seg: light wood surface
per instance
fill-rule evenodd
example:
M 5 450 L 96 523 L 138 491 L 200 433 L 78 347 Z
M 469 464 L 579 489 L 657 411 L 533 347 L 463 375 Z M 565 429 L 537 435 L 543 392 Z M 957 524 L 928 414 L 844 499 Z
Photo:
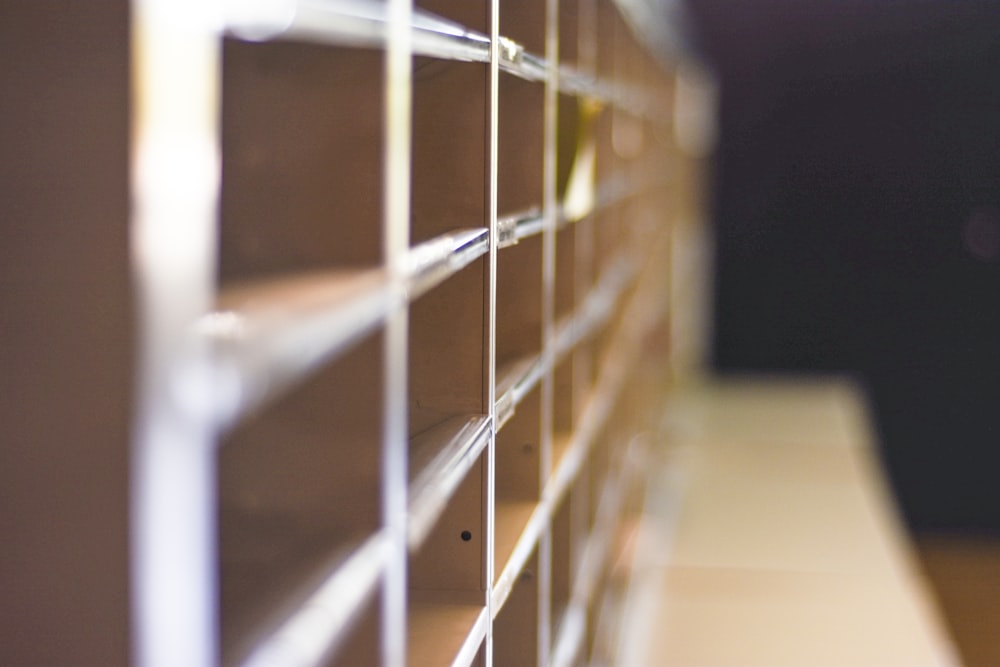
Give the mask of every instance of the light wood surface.
M 645 527 L 634 581 L 646 589 L 644 627 L 633 629 L 633 640 L 643 646 L 622 652 L 629 666 L 842 665 L 883 667 L 958 664 L 901 527 L 874 456 L 860 395 L 850 384 L 836 381 L 796 381 L 771 379 L 708 384 L 678 396 L 668 417 L 674 437 L 664 453 L 666 462 Z

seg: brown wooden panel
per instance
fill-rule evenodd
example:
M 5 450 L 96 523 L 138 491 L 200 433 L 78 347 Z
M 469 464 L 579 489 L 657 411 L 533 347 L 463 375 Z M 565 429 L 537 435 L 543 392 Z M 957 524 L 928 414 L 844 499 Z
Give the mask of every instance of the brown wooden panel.
M 544 87 L 541 83 L 530 82 L 502 72 L 499 83 L 499 103 L 498 208 L 501 215 L 541 206 L 543 202 L 543 185 Z
M 226 437 L 219 452 L 219 521 L 223 647 L 226 656 L 239 652 L 243 635 L 276 619 L 273 615 L 310 590 L 340 551 L 375 533 L 380 523 L 379 477 L 380 473 L 382 413 L 381 335 L 375 335 L 284 397 L 244 421 Z
M 226 40 L 224 52 L 223 115 L 223 170 L 220 275 L 223 282 L 285 272 L 375 263 L 381 260 L 381 219 L 383 132 L 383 55 L 377 51 L 291 43 L 251 44 Z
M 562 616 L 569 602 L 572 584 L 572 567 L 571 556 L 572 552 L 571 507 L 572 497 L 567 495 L 556 511 L 552 523 L 552 564 L 551 587 L 551 608 L 552 632 L 551 636 L 555 637 Z
M 484 480 L 486 473 L 485 457 L 481 456 L 461 484 L 419 551 L 411 556 L 409 571 L 411 589 L 415 591 L 477 593 L 486 590 L 485 572 L 486 528 L 486 494 Z M 471 597 L 467 595 L 460 598 L 467 604 Z
M 493 664 L 499 667 L 530 667 L 537 664 L 538 625 L 539 621 L 538 606 L 538 558 L 536 553 L 528 561 L 524 569 L 514 585 L 504 605 L 494 622 Z
M 561 364 L 555 369 L 554 376 L 553 415 L 553 431 L 565 435 L 571 434 L 574 425 L 575 387 L 573 353 L 565 358 Z
M 580 11 L 579 6 L 580 0 L 560 0 L 559 5 L 558 31 L 559 45 L 559 58 L 562 63 L 576 64 L 578 60 L 580 27 Z
M 529 53 L 545 56 L 546 11 L 546 2 L 535 0 L 503 0 L 500 10 L 500 34 L 513 40 L 524 46 Z
M 540 472 L 541 414 L 540 390 L 536 388 L 518 404 L 515 414 L 503 427 L 497 436 L 496 453 L 496 494 L 498 499 L 507 500 L 538 500 L 541 488 Z
M 488 98 L 488 66 L 478 63 L 462 63 L 417 57 L 414 62 L 413 100 L 412 213 L 412 237 L 415 244 L 454 229 L 488 226 L 486 189 L 488 181 Z
M 496 353 L 498 366 L 526 355 L 540 353 L 542 340 L 541 320 L 542 314 L 542 235 L 535 235 L 514 246 L 501 250 L 498 254 L 497 268 L 498 280 L 497 290 Z
M 128 539 L 128 472 L 135 357 L 128 230 L 129 14 L 125 0 L 98 0 L 91 2 L 9 2 L 0 4 L 0 271 L 0 531 L 4 549 L 0 561 L 0 665 L 123 665 L 129 662 Z
M 326 657 L 325 667 L 378 667 L 382 664 L 380 644 L 381 619 L 380 615 L 381 595 L 382 591 L 377 589 L 376 593 L 355 620 L 353 629 L 341 647 Z
M 478 260 L 411 305 L 409 349 L 409 382 L 408 401 L 410 437 L 416 436 L 452 416 L 487 413 L 483 398 L 485 392 L 484 359 L 485 324 L 483 314 L 485 295 L 485 260 Z

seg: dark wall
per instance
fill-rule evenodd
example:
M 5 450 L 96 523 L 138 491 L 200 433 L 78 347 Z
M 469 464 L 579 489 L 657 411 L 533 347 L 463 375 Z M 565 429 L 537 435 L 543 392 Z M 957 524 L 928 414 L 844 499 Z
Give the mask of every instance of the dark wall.
M 107 667 L 129 663 L 128 606 L 128 452 L 132 374 L 131 295 L 128 255 L 128 3 L 124 0 L 46 0 L 35 2 L 0 2 L 0 545 L 0 665 Z
M 912 528 L 1000 531 L 1000 455 L 1000 60 L 1000 5 L 988 2 L 865 2 L 777 0 L 691 0 L 702 47 L 714 63 L 722 85 L 721 136 L 716 162 L 714 216 L 717 238 L 715 367 L 722 372 L 751 370 L 855 372 L 870 388 L 889 472 Z

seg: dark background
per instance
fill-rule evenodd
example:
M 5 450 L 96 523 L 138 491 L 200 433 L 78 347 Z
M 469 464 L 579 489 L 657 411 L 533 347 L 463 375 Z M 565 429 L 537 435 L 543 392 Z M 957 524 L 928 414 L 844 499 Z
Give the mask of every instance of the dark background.
M 986 2 L 854 2 L 839 0 L 689 0 L 697 43 L 714 67 L 721 84 L 721 128 L 713 178 L 716 263 L 714 366 L 718 372 L 769 371 L 845 371 L 855 374 L 869 390 L 890 477 L 911 528 L 920 531 L 964 531 L 1000 533 L 1000 211 L 1000 6 Z

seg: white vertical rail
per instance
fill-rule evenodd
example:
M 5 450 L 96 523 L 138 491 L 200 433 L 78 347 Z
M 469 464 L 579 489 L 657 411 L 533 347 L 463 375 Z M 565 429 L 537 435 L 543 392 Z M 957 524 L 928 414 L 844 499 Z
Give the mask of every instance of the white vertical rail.
M 486 647 L 485 658 L 486 667 L 493 667 L 493 591 L 495 566 L 495 513 L 497 420 L 496 409 L 496 326 L 497 256 L 499 237 L 498 218 L 498 149 L 499 113 L 499 32 L 500 0 L 489 0 L 490 16 L 489 20 L 490 42 L 489 85 L 489 128 L 488 209 L 490 237 L 489 259 L 488 372 L 488 404 L 491 433 L 488 449 L 487 466 L 487 523 L 485 591 L 488 623 L 485 643 Z
M 188 335 L 190 325 L 208 309 L 213 299 L 216 256 L 216 216 L 220 184 L 219 116 L 220 50 L 218 5 L 200 0 L 133 0 L 132 5 L 132 38 L 131 247 L 140 328 L 138 405 L 133 438 L 131 487 L 132 593 L 134 638 L 133 661 L 143 667 L 210 667 L 218 662 L 216 575 L 214 434 L 207 411 L 199 410 L 214 391 Z
M 387 319 L 383 350 L 384 374 L 382 478 L 382 503 L 383 523 L 388 533 L 392 552 L 388 561 L 382 593 L 381 657 L 383 665 L 394 667 L 406 664 L 407 551 L 406 528 L 408 448 L 407 441 L 408 310 L 404 305 Z M 385 58 L 384 124 L 385 152 L 383 159 L 383 259 L 392 277 L 393 287 L 402 297 L 405 277 L 404 260 L 410 244 L 411 136 L 411 62 L 412 56 L 411 33 L 412 0 L 388 0 L 388 37 Z
M 541 418 L 540 479 L 541 491 L 545 488 L 552 470 L 554 386 L 554 342 L 556 253 L 556 240 L 558 201 L 556 188 L 558 75 L 559 70 L 558 31 L 558 0 L 546 0 L 545 57 L 548 66 L 544 90 L 543 221 L 542 309 L 543 361 L 546 372 L 541 381 Z M 551 522 L 540 537 L 539 556 L 538 614 L 539 620 L 537 664 L 542 665 L 547 663 L 550 651 L 551 633 L 552 527 Z
M 585 464 L 580 468 L 570 502 L 570 570 L 572 582 L 579 575 L 582 557 L 578 546 L 583 543 L 582 537 L 588 534 L 590 495 L 592 491 L 589 476 L 589 465 Z M 596 226 L 595 211 L 591 212 L 575 226 L 575 247 L 574 288 L 577 295 L 589 294 L 595 273 L 595 240 Z M 578 11 L 577 58 L 580 71 L 593 76 L 597 76 L 597 0 L 579 0 Z M 573 382 L 574 394 L 572 410 L 574 422 L 582 413 L 586 398 L 590 393 L 591 378 L 595 364 L 593 349 L 583 349 L 573 354 Z

